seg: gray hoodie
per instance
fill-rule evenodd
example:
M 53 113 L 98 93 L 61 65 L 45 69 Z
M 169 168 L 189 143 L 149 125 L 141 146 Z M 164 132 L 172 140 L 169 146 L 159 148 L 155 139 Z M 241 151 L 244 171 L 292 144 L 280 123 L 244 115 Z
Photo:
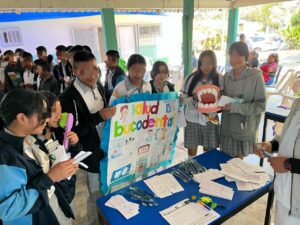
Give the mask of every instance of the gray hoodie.
M 257 131 L 261 118 L 261 114 L 265 111 L 266 105 L 266 101 L 265 86 L 262 75 L 261 71 L 255 68 L 250 68 L 246 67 L 239 78 L 237 80 L 234 78 L 233 71 L 226 73 L 224 77 L 224 95 L 234 98 L 235 97 L 244 99 L 244 103 L 240 104 L 231 104 L 231 108 L 230 112 L 222 112 L 221 131 L 221 136 L 226 136 L 238 141 L 247 141 L 256 142 L 256 137 Z

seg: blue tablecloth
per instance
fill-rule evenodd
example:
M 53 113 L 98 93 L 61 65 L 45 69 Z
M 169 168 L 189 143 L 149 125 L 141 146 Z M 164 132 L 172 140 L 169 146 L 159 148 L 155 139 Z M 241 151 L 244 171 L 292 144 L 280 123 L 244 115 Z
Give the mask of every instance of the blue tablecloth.
M 122 189 L 118 191 L 98 199 L 97 202 L 97 207 L 110 225 L 119 225 L 134 224 L 139 225 L 168 224 L 162 217 L 159 212 L 184 199 L 189 198 L 194 195 L 199 196 L 204 196 L 199 191 L 198 183 L 193 182 L 185 183 L 178 179 L 177 179 L 183 187 L 184 191 L 162 199 L 157 198 L 158 206 L 156 207 L 147 207 L 140 205 L 139 214 L 132 218 L 127 220 L 115 209 L 105 206 L 105 202 L 112 196 L 117 194 L 121 194 L 125 192 L 126 188 Z M 227 182 L 224 177 L 215 181 L 217 182 L 233 188 L 235 192 L 232 202 L 230 201 L 210 196 L 214 201 L 225 206 L 227 208 L 221 208 L 219 207 L 215 209 L 221 216 L 217 221 L 218 223 L 227 219 L 269 191 L 271 187 L 271 182 L 267 183 L 265 186 L 258 190 L 249 192 L 245 191 L 238 191 L 234 182 Z M 206 168 L 211 168 L 220 169 L 220 163 L 226 163 L 231 157 L 217 150 L 213 150 L 198 156 L 194 158 Z M 132 185 L 151 191 L 149 189 L 143 181 L 140 181 Z M 159 173 L 160 174 L 170 172 L 170 168 Z M 129 197 L 125 195 L 126 200 L 131 201 Z M 260 219 L 264 222 L 264 217 Z

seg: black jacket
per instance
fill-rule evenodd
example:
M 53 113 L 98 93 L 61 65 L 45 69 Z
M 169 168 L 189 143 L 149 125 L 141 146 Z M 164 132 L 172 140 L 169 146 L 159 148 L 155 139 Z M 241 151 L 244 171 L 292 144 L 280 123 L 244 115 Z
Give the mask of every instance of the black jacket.
M 59 64 L 55 65 L 53 72 L 54 75 L 58 82 L 63 85 L 63 90 L 65 90 L 65 85 L 64 81 L 60 81 L 60 77 L 64 78 L 63 67 L 63 65 L 61 61 Z M 66 72 L 66 75 L 71 78 L 73 77 L 72 67 L 69 61 L 66 64 L 65 68 Z
M 58 82 L 54 76 L 52 74 L 47 80 L 43 78 L 41 78 L 40 82 L 39 91 L 48 91 L 58 96 L 60 92 L 60 87 Z
M 114 88 L 115 88 L 117 84 L 117 81 L 120 76 L 126 76 L 126 74 L 121 67 L 117 66 L 113 74 L 111 82 L 112 82 L 113 89 Z M 107 102 L 109 102 L 110 96 L 111 98 L 112 91 L 110 90 L 108 90 L 108 80 L 109 70 L 107 70 L 105 80 L 105 84 L 104 86 L 106 97 Z
M 166 81 L 166 85 L 168 86 L 170 92 L 174 92 L 175 91 L 174 84 L 170 83 L 171 82 Z M 154 82 L 152 79 L 150 82 L 152 90 L 152 93 L 158 93 L 157 88 L 155 88 L 154 83 Z
M 90 151 L 94 153 L 83 161 L 89 167 L 87 171 L 95 173 L 100 173 L 100 160 L 104 158 L 104 154 L 100 147 L 100 141 L 96 127 L 99 123 L 104 122 L 103 118 L 100 116 L 99 112 L 92 114 L 90 113 L 88 108 L 82 97 L 75 87 L 73 82 L 60 96 L 60 100 L 62 107 L 62 112 L 72 113 L 74 117 L 73 131 L 78 135 L 80 142 L 83 147 L 85 151 Z M 107 107 L 107 104 L 103 87 L 100 83 L 97 83 L 98 89 L 103 99 L 104 107 Z
M 16 137 L 1 130 L 0 135 L 0 172 L 1 176 L 0 183 L 0 220 L 2 220 L 3 224 L 6 224 L 6 220 L 10 224 L 29 224 L 38 225 L 42 224 L 49 225 L 58 225 L 60 224 L 49 204 L 49 200 L 47 190 L 54 184 L 56 189 L 55 193 L 62 210 L 67 217 L 73 217 L 73 214 L 67 202 L 64 202 L 63 194 L 55 184 L 43 171 L 40 165 L 37 164 L 36 161 L 23 154 L 23 148 L 24 138 Z
M 59 187 L 63 194 L 66 201 L 70 204 L 74 198 L 75 194 L 76 175 L 74 175 L 69 179 L 71 180 L 66 179 L 56 183 L 57 186 Z M 56 137 L 52 136 L 52 140 L 58 140 L 59 144 L 63 146 L 64 134 L 64 129 L 60 127 L 59 127 L 55 129 L 51 129 L 52 133 L 53 131 Z M 68 152 L 71 153 L 72 158 L 76 155 L 81 151 L 83 151 L 83 149 L 80 143 L 75 144 L 77 145 L 72 145 L 68 148 Z M 43 137 L 42 139 L 41 136 L 35 136 L 41 150 L 48 154 L 48 150 L 45 145 L 45 144 L 48 140 Z

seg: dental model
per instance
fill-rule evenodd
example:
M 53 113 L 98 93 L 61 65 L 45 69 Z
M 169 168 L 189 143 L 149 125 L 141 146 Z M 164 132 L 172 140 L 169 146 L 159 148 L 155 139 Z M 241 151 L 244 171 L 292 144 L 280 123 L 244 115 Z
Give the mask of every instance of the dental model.
M 198 99 L 197 107 L 199 112 L 204 113 L 212 113 L 218 111 L 222 109 L 218 106 L 218 104 L 220 97 L 220 88 L 216 86 L 211 84 L 206 84 L 208 85 L 203 85 L 198 87 L 195 91 L 196 95 L 197 95 Z

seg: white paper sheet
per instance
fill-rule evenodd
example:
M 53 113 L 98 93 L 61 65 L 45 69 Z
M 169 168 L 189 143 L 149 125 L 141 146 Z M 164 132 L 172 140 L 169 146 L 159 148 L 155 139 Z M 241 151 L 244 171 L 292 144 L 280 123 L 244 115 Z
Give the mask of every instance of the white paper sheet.
M 183 187 L 181 186 L 173 175 L 169 173 L 165 173 L 167 174 L 160 175 L 159 178 L 161 180 L 171 193 L 177 193 L 183 191 L 184 191 Z
M 226 96 L 223 95 L 223 97 L 222 95 L 219 101 L 218 106 L 223 107 L 228 104 L 234 103 L 236 100 L 233 98 Z
M 199 192 L 201 193 L 210 195 L 229 200 L 232 200 L 234 193 L 233 189 L 224 185 L 215 182 L 213 181 L 205 180 L 201 182 L 199 186 L 200 186 Z
M 263 168 L 253 165 L 249 164 L 245 162 L 240 159 L 234 158 L 236 159 L 231 159 L 228 163 L 220 165 L 222 169 L 221 171 L 225 176 L 226 180 L 229 182 L 236 182 L 237 189 L 240 191 L 251 191 L 256 190 L 264 186 L 270 179 L 269 175 L 264 172 Z
M 50 157 L 52 156 L 53 160 L 52 158 L 52 167 L 59 163 L 60 162 L 66 161 L 66 160 L 70 159 L 70 154 L 67 154 L 66 150 L 65 149 L 61 144 L 59 147 L 58 145 L 58 148 L 50 153 Z
M 127 220 L 133 217 L 139 213 L 139 206 L 138 204 L 127 201 L 122 195 L 114 195 L 116 196 L 112 196 L 105 204 L 107 206 L 115 209 L 119 211 Z
M 209 208 L 199 204 L 199 203 L 190 202 L 188 201 L 190 200 L 186 199 L 160 212 L 162 216 L 169 224 L 174 225 L 205 225 L 210 223 L 217 219 L 221 215 L 217 214 L 214 210 L 209 209 Z
M 264 172 L 264 169 L 262 167 L 254 165 L 247 163 L 242 160 L 238 158 L 234 158 L 227 162 L 230 164 L 234 164 L 233 165 L 240 168 L 246 172 Z
M 214 180 L 218 179 L 222 177 L 223 177 L 225 176 L 221 173 L 222 172 L 216 169 L 209 169 L 209 170 L 202 173 L 197 174 L 193 175 L 195 176 L 193 177 L 196 182 L 199 183 L 205 180 Z
M 162 198 L 170 196 L 173 194 L 184 190 L 173 175 L 169 173 L 158 176 L 154 176 L 146 180 L 144 180 L 145 183 L 157 197 Z

